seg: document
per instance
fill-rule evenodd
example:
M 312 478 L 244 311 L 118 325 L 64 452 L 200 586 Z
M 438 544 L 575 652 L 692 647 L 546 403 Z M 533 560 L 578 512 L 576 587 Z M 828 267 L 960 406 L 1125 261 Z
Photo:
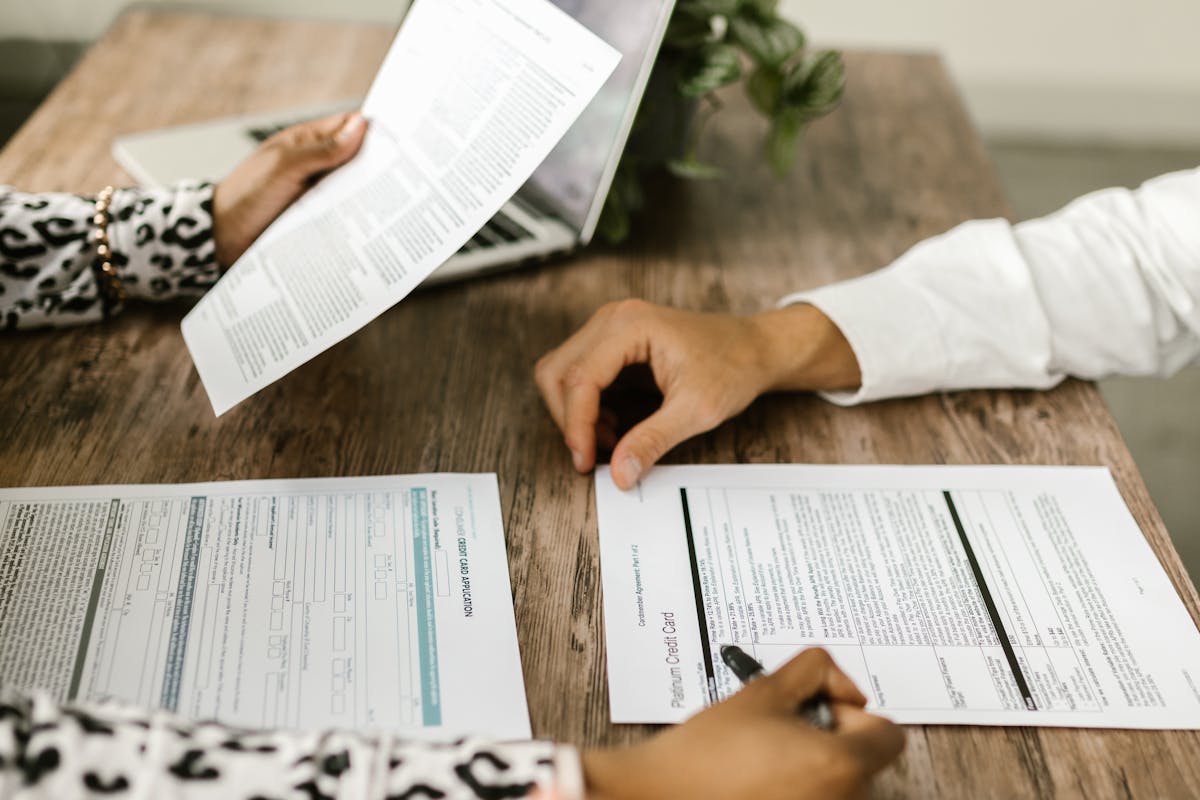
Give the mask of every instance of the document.
M 365 99 L 362 111 L 371 123 L 361 152 L 348 164 L 331 174 L 283 214 L 182 321 L 182 333 L 217 416 L 366 325 L 402 299 L 468 241 L 520 188 L 593 98 L 619 61 L 619 53 L 547 0 L 416 0 Z M 396 343 L 412 353 L 419 343 Z
M 61 700 L 85 702 L 110 699 L 253 728 L 321 729 L 331 727 L 396 731 L 408 736 L 482 735 L 501 738 L 529 738 L 529 720 L 518 648 L 495 475 L 423 475 L 361 478 L 234 482 L 180 485 L 0 489 L 0 685 L 45 690 Z
M 656 466 L 636 489 L 622 493 L 604 469 L 596 477 L 611 707 L 613 722 L 674 723 L 738 690 L 738 682 L 718 657 L 721 645 L 737 644 L 772 670 L 806 647 L 822 645 L 869 698 L 869 708 L 900 723 L 923 723 L 1169 729 L 1200 729 L 1200 634 L 1104 468 L 1038 467 Z

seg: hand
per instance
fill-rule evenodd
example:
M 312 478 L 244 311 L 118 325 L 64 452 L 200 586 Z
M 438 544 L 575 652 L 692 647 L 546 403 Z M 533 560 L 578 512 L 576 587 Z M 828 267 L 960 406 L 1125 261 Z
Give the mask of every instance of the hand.
M 583 757 L 585 780 L 591 800 L 641 800 L 645 798 L 679 797 L 694 800 L 732 800 L 736 798 L 804 800 L 808 798 L 831 800 L 864 796 L 870 778 L 898 757 L 904 745 L 903 731 L 891 722 L 863 711 L 866 699 L 823 649 L 808 649 L 775 672 L 751 683 L 736 695 L 640 745 L 621 750 L 587 752 Z M 810 727 L 796 712 L 798 705 L 822 690 L 830 697 L 836 719 L 833 733 Z
M 323 175 L 349 161 L 359 150 L 366 132 L 366 120 L 357 112 L 329 116 L 290 127 L 269 138 L 215 188 L 213 202 L 214 234 L 217 260 L 223 270 L 231 266 L 272 222 Z
M 545 403 L 563 434 L 576 468 L 585 473 L 596 464 L 598 440 L 612 447 L 612 475 L 619 488 L 630 489 L 644 472 L 679 442 L 711 429 L 745 409 L 757 396 L 767 391 L 853 388 L 861 383 L 857 358 L 838 328 L 815 307 L 802 304 L 747 317 L 676 310 L 632 299 L 603 306 L 577 333 L 538 362 L 534 375 Z M 647 364 L 662 395 L 662 405 L 617 441 L 612 414 L 603 409 L 602 394 L 627 366 Z

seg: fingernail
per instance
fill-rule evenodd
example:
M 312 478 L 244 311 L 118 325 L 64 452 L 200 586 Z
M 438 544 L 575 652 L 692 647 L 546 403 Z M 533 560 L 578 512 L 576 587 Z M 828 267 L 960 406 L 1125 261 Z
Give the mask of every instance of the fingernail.
M 626 484 L 631 487 L 639 480 L 642 470 L 641 462 L 635 457 L 629 456 L 624 459 L 621 463 L 621 471 L 624 477 Z
M 584 459 L 583 454 L 575 450 L 571 450 L 571 454 L 574 465 L 577 470 L 582 472 L 584 469 Z
M 337 133 L 336 137 L 338 141 L 343 142 L 355 137 L 365 124 L 365 119 L 359 112 L 354 112 L 344 123 Z

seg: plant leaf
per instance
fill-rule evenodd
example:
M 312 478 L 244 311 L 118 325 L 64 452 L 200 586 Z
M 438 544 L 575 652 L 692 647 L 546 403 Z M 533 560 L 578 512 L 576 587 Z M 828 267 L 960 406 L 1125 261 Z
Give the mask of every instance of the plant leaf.
M 597 227 L 600 234 L 609 244 L 620 244 L 628 237 L 631 227 L 631 218 L 630 213 L 617 193 L 610 193 L 607 198 Z
M 717 15 L 728 16 L 736 13 L 739 7 L 745 0 L 679 0 L 676 7 L 677 12 L 700 15 L 713 16 Z
M 780 0 L 742 0 L 742 5 L 749 8 L 763 16 L 772 16 L 776 14 Z
M 669 160 L 666 166 L 670 172 L 678 177 L 695 180 L 710 180 L 722 177 L 723 173 L 718 167 L 700 162 L 694 155 L 690 154 L 682 158 Z
M 642 173 L 627 155 L 620 161 L 604 206 L 598 226 L 598 233 L 610 244 L 621 244 L 629 235 L 632 228 L 632 218 L 644 207 L 644 197 L 642 187 Z
M 645 204 L 645 199 L 642 182 L 642 172 L 633 165 L 619 172 L 621 178 L 618 188 L 624 205 L 631 214 L 641 211 Z
M 664 47 L 690 50 L 701 47 L 712 39 L 713 33 L 709 15 L 696 15 L 682 12 L 682 7 L 673 14 L 664 37 Z
M 804 127 L 807 121 L 804 114 L 794 109 L 784 109 L 773 121 L 767 140 L 767 155 L 772 167 L 778 176 L 782 177 L 789 172 L 795 161 Z
M 836 51 L 824 51 L 796 65 L 784 74 L 782 86 L 782 101 L 785 105 L 803 112 L 809 120 L 824 115 L 837 106 L 843 96 L 845 81 L 845 69 L 840 53 Z
M 791 23 L 773 14 L 765 15 L 758 12 L 748 10 L 729 19 L 729 28 L 733 41 L 743 48 L 758 64 L 768 66 L 779 66 L 804 48 L 805 38 L 801 30 Z
M 749 77 L 746 82 L 746 92 L 756 108 L 768 117 L 773 117 L 779 107 L 783 77 L 781 72 L 775 68 L 765 67 L 759 67 Z
M 738 80 L 742 73 L 741 62 L 737 49 L 729 44 L 713 43 L 702 47 L 684 63 L 678 90 L 686 97 L 699 97 Z

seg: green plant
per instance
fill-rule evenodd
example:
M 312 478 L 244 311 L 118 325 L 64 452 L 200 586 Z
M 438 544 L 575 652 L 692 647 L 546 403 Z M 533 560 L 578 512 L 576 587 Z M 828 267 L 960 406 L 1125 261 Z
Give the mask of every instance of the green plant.
M 632 144 L 622 159 L 601 220 L 601 234 L 612 243 L 624 240 L 629 233 L 632 216 L 643 206 L 642 179 L 649 169 L 664 166 L 675 176 L 688 179 L 719 179 L 720 169 L 699 159 L 698 148 L 709 121 L 723 108 L 717 91 L 740 81 L 754 107 L 768 119 L 769 127 L 765 141 L 765 156 L 778 176 L 787 174 L 795 160 L 804 129 L 810 122 L 834 109 L 840 100 L 844 89 L 844 66 L 839 51 L 807 52 L 804 32 L 778 14 L 778 0 L 678 0 L 655 69 L 654 82 L 670 81 L 671 92 L 665 97 L 647 97 L 639 112 Z M 680 136 L 674 151 L 657 147 L 650 157 L 638 151 L 637 140 L 674 135 L 663 127 L 675 127 Z M 664 113 L 655 105 L 674 102 L 676 124 L 663 126 Z

